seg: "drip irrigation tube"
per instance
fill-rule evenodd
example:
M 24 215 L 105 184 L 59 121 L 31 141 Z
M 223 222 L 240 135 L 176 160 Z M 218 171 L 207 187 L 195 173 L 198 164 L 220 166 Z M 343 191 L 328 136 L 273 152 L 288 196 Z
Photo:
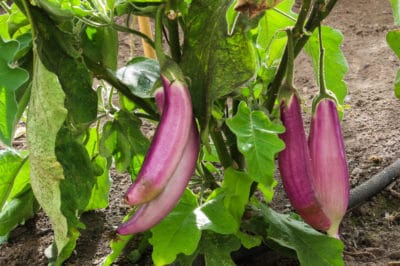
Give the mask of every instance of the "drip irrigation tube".
M 385 188 L 397 178 L 400 177 L 400 159 L 397 159 L 396 161 L 387 167 L 377 174 L 373 176 L 368 180 L 356 187 L 350 191 L 350 197 L 348 209 L 350 210 L 356 207 L 375 195 L 377 194 Z

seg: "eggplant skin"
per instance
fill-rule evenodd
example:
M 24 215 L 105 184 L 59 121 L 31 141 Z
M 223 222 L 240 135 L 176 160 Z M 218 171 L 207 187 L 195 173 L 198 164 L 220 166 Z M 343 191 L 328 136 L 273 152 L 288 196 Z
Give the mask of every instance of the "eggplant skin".
M 341 221 L 347 210 L 349 199 L 349 192 L 350 188 L 349 181 L 349 176 L 344 143 L 342 135 L 340 122 L 335 101 L 329 98 L 322 98 L 316 105 L 311 121 L 309 138 L 308 143 L 312 164 L 314 177 L 314 187 L 318 196 L 319 201 L 332 223 L 330 227 L 327 231 L 331 236 L 338 236 L 338 229 Z
M 163 86 L 161 100 L 156 97 L 156 101 L 162 101 L 161 109 L 162 113 L 160 122 L 157 128 L 149 150 L 145 158 L 136 180 L 130 187 L 125 196 L 125 200 L 130 206 L 139 205 L 153 200 L 165 187 L 175 170 L 182 156 L 191 129 L 193 117 L 192 104 L 189 91 L 185 83 L 177 80 L 172 81 L 168 80 L 165 76 L 161 75 Z
M 315 192 L 313 184 L 313 171 L 311 158 L 308 149 L 307 140 L 304 128 L 299 99 L 294 92 L 287 100 L 283 99 L 280 108 L 282 122 L 286 129 L 285 133 L 278 135 L 286 144 L 285 149 L 279 154 L 278 158 L 279 168 L 283 185 L 287 195 L 292 205 L 300 216 L 309 224 L 313 227 L 319 230 L 325 231 L 331 226 L 331 222 L 323 210 Z
M 185 147 L 182 158 L 175 171 L 162 192 L 155 198 L 151 201 L 141 205 L 131 218 L 117 229 L 118 234 L 125 235 L 143 232 L 158 224 L 166 216 L 172 211 L 179 201 L 195 169 L 197 159 L 200 148 L 200 140 L 198 131 L 194 120 L 193 120 L 188 141 Z

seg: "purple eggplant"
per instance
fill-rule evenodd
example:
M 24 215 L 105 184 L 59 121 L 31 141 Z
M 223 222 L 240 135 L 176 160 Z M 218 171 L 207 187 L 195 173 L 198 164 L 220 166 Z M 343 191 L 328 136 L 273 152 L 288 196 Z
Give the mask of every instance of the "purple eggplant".
M 119 227 L 117 231 L 120 235 L 132 234 L 142 232 L 147 230 L 159 223 L 166 215 L 168 215 L 178 202 L 184 191 L 195 169 L 197 159 L 200 146 L 200 141 L 199 136 L 195 122 L 193 119 L 191 126 L 189 137 L 182 155 L 181 160 L 164 189 L 158 196 L 151 201 L 139 206 L 138 209 L 130 219 Z
M 324 231 L 331 227 L 331 221 L 325 213 L 318 199 L 318 195 L 315 192 L 313 184 L 313 171 L 311 158 L 308 149 L 306 135 L 304 129 L 299 100 L 296 94 L 292 93 L 291 95 L 282 99 L 280 108 L 281 114 L 281 119 L 286 129 L 284 133 L 280 134 L 280 138 L 285 142 L 286 146 L 284 150 L 279 155 L 278 159 L 281 176 L 285 191 L 292 205 L 300 216 L 309 224 L 315 228 Z
M 349 198 L 349 177 L 344 144 L 336 105 L 334 100 L 329 98 L 321 98 L 315 105 L 311 123 L 308 144 L 312 163 L 314 188 L 318 196 L 318 199 L 324 211 L 331 222 L 330 226 L 325 230 L 330 236 L 338 237 L 338 231 L 339 225 L 347 209 Z
M 193 120 L 192 105 L 189 91 L 186 84 L 178 79 L 170 80 L 165 76 L 160 75 L 163 83 L 162 94 L 162 112 L 161 119 L 148 152 L 145 158 L 141 169 L 135 181 L 128 190 L 125 196 L 126 202 L 131 205 L 139 205 L 153 200 L 164 188 L 179 164 L 192 127 Z M 160 92 L 156 92 L 156 100 L 157 96 Z

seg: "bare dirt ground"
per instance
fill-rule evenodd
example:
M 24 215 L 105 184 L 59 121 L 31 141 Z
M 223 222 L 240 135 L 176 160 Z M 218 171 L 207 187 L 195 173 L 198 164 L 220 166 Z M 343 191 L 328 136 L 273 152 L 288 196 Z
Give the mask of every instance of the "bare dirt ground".
M 349 65 L 349 72 L 345 78 L 350 92 L 345 103 L 351 107 L 345 113 L 342 125 L 347 152 L 352 187 L 356 186 L 380 171 L 400 157 L 400 101 L 394 97 L 393 86 L 395 77 L 400 61 L 388 47 L 385 38 L 388 31 L 394 29 L 390 1 L 360 0 L 340 0 L 325 24 L 341 30 L 344 36 L 343 50 Z M 399 265 L 400 261 L 400 199 L 396 193 L 385 190 L 374 198 L 347 214 L 342 224 L 341 235 L 346 247 L 343 255 L 347 265 Z M 109 207 L 104 210 L 84 214 L 81 219 L 87 226 L 77 243 L 77 247 L 72 256 L 64 265 L 98 265 L 110 251 L 108 244 L 116 227 L 128 210 L 122 201 L 123 195 L 130 183 L 128 176 L 112 173 L 113 183 Z M 44 249 L 52 242 L 52 231 L 47 218 L 42 212 L 24 225 L 19 227 L 11 234 L 10 241 L 0 247 L 0 265 L 47 265 Z M 297 60 L 296 85 L 303 95 L 311 95 L 317 92 L 310 61 L 302 54 Z M 286 203 L 282 192 L 278 191 L 274 205 L 284 208 Z M 127 58 L 129 40 L 122 37 L 122 59 Z M 248 265 L 267 265 L 265 256 L 258 262 L 244 264 Z M 296 263 L 282 261 L 271 265 L 295 265 Z M 129 265 L 126 255 L 117 265 Z M 392 188 L 400 192 L 400 179 Z M 150 261 L 146 258 L 137 264 L 144 265 Z M 306 106 L 310 107 L 311 101 L 305 97 Z

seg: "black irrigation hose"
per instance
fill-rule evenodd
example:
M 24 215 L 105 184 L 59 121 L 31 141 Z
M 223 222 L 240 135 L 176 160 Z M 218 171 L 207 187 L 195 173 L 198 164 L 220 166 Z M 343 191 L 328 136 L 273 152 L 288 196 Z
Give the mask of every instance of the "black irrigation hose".
M 348 209 L 350 210 L 355 207 L 356 207 L 364 202 L 381 191 L 396 179 L 396 178 L 400 177 L 400 159 L 397 159 L 396 161 L 387 167 L 377 174 L 373 176 L 368 180 L 356 187 L 350 191 L 350 197 Z

